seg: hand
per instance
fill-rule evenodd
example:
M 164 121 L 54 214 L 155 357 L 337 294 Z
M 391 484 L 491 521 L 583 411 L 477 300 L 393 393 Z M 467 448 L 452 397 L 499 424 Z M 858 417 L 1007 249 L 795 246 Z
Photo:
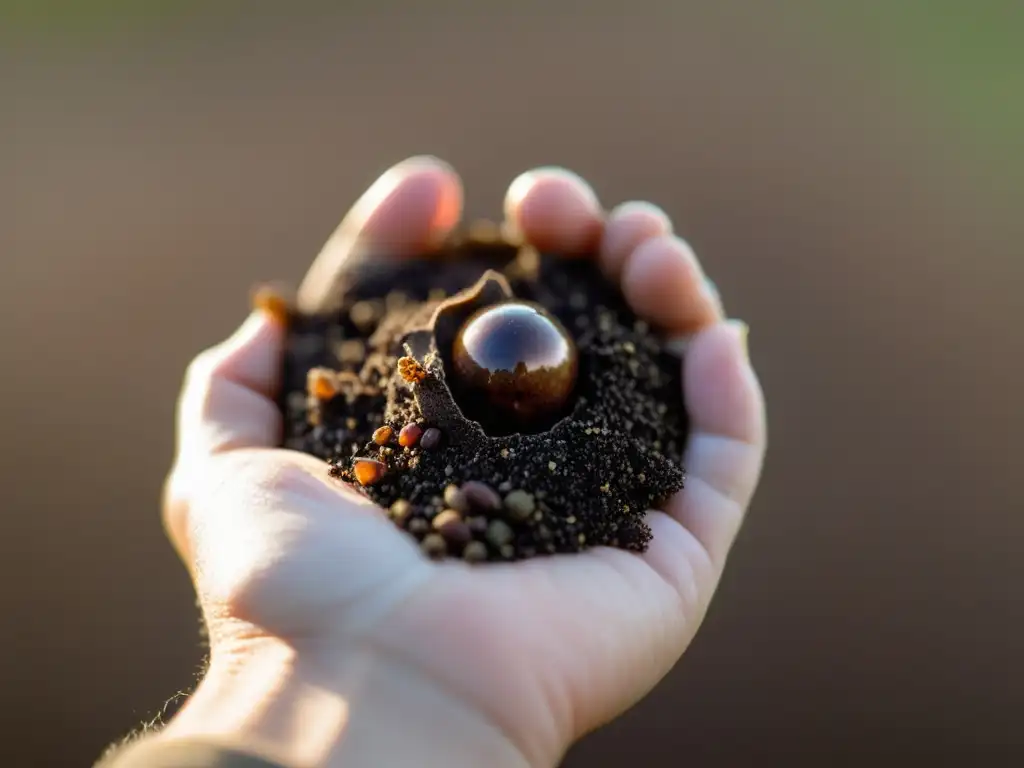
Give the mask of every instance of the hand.
M 563 170 L 536 170 L 516 178 L 506 197 L 506 219 L 539 248 L 572 256 L 594 251 L 638 314 L 687 341 L 684 386 L 693 429 L 686 452 L 687 488 L 648 518 L 655 538 L 643 556 L 609 548 L 475 568 L 458 561 L 432 562 L 364 496 L 329 479 L 322 461 L 277 447 L 282 421 L 273 401 L 285 333 L 272 317 L 256 312 L 231 339 L 199 356 L 190 368 L 180 405 L 178 455 L 167 485 L 165 523 L 195 582 L 210 633 L 211 661 L 208 677 L 161 738 L 203 735 L 241 744 L 291 765 L 554 765 L 575 739 L 624 711 L 648 692 L 681 656 L 702 620 L 758 478 L 766 441 L 762 394 L 746 353 L 746 326 L 725 320 L 718 297 L 689 247 L 674 235 L 666 214 L 646 203 L 628 203 L 606 214 L 585 182 Z M 439 161 L 419 157 L 390 169 L 359 201 L 317 259 L 302 290 L 307 298 L 330 279 L 354 247 L 399 254 L 421 252 L 457 225 L 463 198 L 456 174 Z

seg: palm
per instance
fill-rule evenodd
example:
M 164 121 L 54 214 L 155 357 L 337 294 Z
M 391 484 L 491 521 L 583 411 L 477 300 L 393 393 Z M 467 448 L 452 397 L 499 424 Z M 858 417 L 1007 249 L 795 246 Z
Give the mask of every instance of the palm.
M 291 451 L 242 450 L 219 455 L 206 487 L 213 489 L 205 501 L 222 511 L 204 537 L 217 551 L 195 553 L 204 571 L 205 599 L 230 607 L 231 617 L 281 637 L 330 636 L 341 643 L 368 641 L 491 714 L 506 731 L 556 742 L 615 713 L 608 692 L 626 685 L 632 697 L 638 697 L 659 678 L 690 637 L 699 620 L 701 595 L 708 593 L 713 571 L 704 551 L 686 531 L 664 514 L 652 517 L 657 537 L 645 557 L 603 547 L 580 555 L 545 558 L 515 564 L 472 567 L 456 561 L 432 562 L 374 506 L 350 489 L 327 478 L 322 463 Z
M 329 479 L 321 461 L 295 452 L 257 447 L 274 443 L 281 420 L 270 398 L 284 334 L 265 318 L 253 322 L 221 349 L 200 359 L 182 403 L 182 442 L 177 470 L 171 479 L 167 519 L 173 538 L 194 565 L 213 640 L 238 628 L 293 639 L 330 638 L 339 644 L 368 643 L 479 709 L 529 751 L 544 755 L 622 710 L 646 692 L 674 663 L 698 626 L 756 479 L 763 449 L 759 390 L 737 350 L 733 331 L 717 321 L 721 309 L 713 295 L 691 286 L 691 305 L 697 306 L 685 373 L 686 397 L 694 427 L 687 453 L 689 485 L 660 512 L 650 513 L 654 539 L 644 556 L 601 547 L 585 553 L 474 567 L 456 561 L 432 562 L 370 502 L 353 489 Z M 664 253 L 643 255 L 641 243 L 622 274 L 624 292 L 639 312 L 664 325 L 681 297 L 658 294 L 673 285 L 672 242 L 665 241 Z M 544 217 L 561 216 L 554 228 L 564 241 L 596 215 L 556 184 L 565 201 L 542 200 L 531 222 L 529 194 L 518 201 L 520 225 L 544 235 Z M 321 255 L 304 289 L 307 302 L 328 269 Z M 605 226 L 605 243 L 628 236 L 627 220 L 617 226 L 614 217 Z M 332 247 L 349 248 L 353 237 L 343 226 Z M 687 263 L 675 287 L 695 282 Z M 363 210 L 362 238 L 375 220 Z M 558 243 L 567 249 L 584 246 L 582 241 Z M 436 211 L 424 226 L 438 227 Z

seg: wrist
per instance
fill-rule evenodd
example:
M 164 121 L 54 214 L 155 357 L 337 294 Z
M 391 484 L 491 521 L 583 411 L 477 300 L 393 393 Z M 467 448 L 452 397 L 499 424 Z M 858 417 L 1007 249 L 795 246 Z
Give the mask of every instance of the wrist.
M 479 713 L 431 681 L 370 649 L 352 649 L 343 654 L 301 650 L 276 639 L 247 642 L 243 650 L 215 653 L 206 677 L 184 708 L 159 737 L 165 740 L 205 739 L 265 757 L 290 768 L 383 766 L 493 766 L 497 768 L 526 768 L 528 763 L 510 740 Z

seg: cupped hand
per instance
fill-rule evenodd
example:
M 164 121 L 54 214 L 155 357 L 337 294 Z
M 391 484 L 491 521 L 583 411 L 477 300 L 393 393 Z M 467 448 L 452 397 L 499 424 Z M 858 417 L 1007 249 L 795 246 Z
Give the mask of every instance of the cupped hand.
M 630 202 L 606 212 L 585 182 L 563 169 L 538 169 L 516 178 L 506 195 L 506 221 L 537 247 L 572 258 L 594 253 L 636 311 L 686 347 L 683 383 L 692 428 L 685 454 L 686 488 L 648 517 L 654 538 L 643 556 L 607 547 L 514 563 L 471 566 L 459 561 L 432 562 L 363 495 L 329 478 L 323 462 L 278 447 L 283 422 L 274 402 L 285 331 L 271 315 L 256 311 L 229 340 L 199 355 L 189 368 L 179 410 L 177 458 L 166 489 L 165 524 L 196 585 L 211 638 L 210 674 L 167 734 L 246 732 L 295 764 L 332 764 L 341 754 L 371 758 L 385 748 L 418 752 L 373 764 L 553 765 L 576 738 L 627 709 L 661 679 L 682 654 L 701 622 L 758 480 L 766 440 L 763 396 L 747 355 L 745 325 L 724 319 L 721 301 L 694 254 L 662 211 L 648 203 Z M 312 303 L 355 250 L 397 257 L 427 251 L 459 223 L 462 201 L 461 183 L 449 166 L 430 158 L 414 158 L 387 171 L 354 206 L 311 267 L 299 299 Z M 217 710 L 218 696 L 240 687 L 254 704 L 230 717 Z M 282 691 L 299 679 L 298 715 L 265 691 Z

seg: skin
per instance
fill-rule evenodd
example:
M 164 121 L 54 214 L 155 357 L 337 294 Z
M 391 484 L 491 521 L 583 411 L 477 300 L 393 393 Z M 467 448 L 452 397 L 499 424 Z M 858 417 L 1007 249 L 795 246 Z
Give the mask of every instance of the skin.
M 210 672 L 178 717 L 156 738 L 170 740 L 202 737 L 245 748 L 289 765 L 552 766 L 581 735 L 612 719 L 643 697 L 675 664 L 699 628 L 758 480 L 766 439 L 763 396 L 747 354 L 745 324 L 724 319 L 720 302 L 689 245 L 675 235 L 666 214 L 649 203 L 626 203 L 606 212 L 586 182 L 565 169 L 535 169 L 512 181 L 505 206 L 507 223 L 539 247 L 577 257 L 597 249 L 602 269 L 620 284 L 634 310 L 687 346 L 683 385 L 694 428 L 686 452 L 687 486 L 661 510 L 648 513 L 655 539 L 644 556 L 611 549 L 472 568 L 460 562 L 432 563 L 362 495 L 329 479 L 321 461 L 276 447 L 282 424 L 273 400 L 285 331 L 270 317 L 255 312 L 230 339 L 200 355 L 189 368 L 179 410 L 177 459 L 167 482 L 164 520 L 169 535 L 194 580 L 211 634 Z M 435 244 L 459 220 L 463 193 L 453 169 L 434 158 L 413 158 L 389 170 L 352 209 L 311 267 L 300 297 L 310 307 L 347 256 L 382 248 L 409 255 Z

